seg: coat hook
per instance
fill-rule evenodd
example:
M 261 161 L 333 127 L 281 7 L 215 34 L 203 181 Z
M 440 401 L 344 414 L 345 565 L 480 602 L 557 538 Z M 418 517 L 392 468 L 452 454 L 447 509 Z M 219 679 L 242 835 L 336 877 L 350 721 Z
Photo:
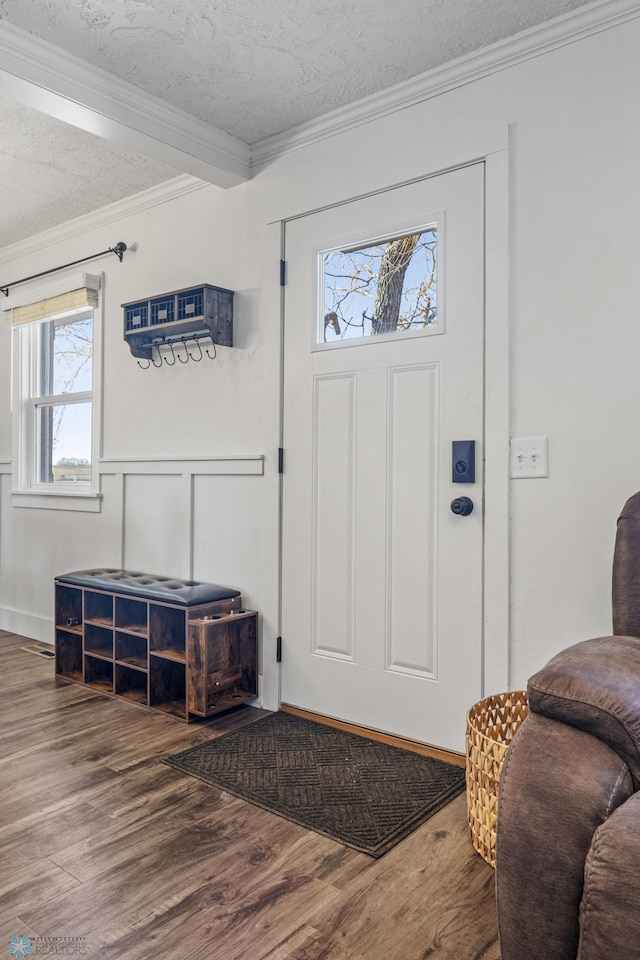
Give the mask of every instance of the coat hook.
M 138 362 L 137 360 L 138 365 L 141 369 L 146 370 L 150 368 L 151 364 L 151 360 L 147 358 L 147 365 L 143 366 L 139 359 Z
M 192 337 L 193 340 L 199 351 L 199 357 L 194 357 L 189 350 L 189 355 L 194 362 L 200 362 L 203 358 L 203 353 L 197 337 Z
M 217 350 L 214 342 L 213 340 L 211 341 L 213 348 L 214 352 L 212 356 L 210 352 L 208 347 L 205 348 L 205 352 L 208 357 L 212 360 L 216 358 L 217 354 Z
M 175 352 L 174 351 L 173 344 L 170 340 L 167 345 L 170 347 L 173 359 L 172 362 L 168 361 L 166 354 L 163 359 L 166 364 L 172 366 L 175 364 L 176 360 Z
M 189 357 L 186 340 L 183 338 L 181 338 L 180 342 L 185 351 L 186 359 L 183 359 L 179 353 L 178 355 L 178 360 L 184 364 L 188 363 Z
M 163 360 L 162 356 L 159 349 L 158 345 L 154 344 L 153 343 L 152 348 L 151 362 L 152 362 L 154 366 L 158 368 L 162 366 Z M 157 364 L 154 358 L 153 354 L 154 348 L 158 356 L 159 361 Z

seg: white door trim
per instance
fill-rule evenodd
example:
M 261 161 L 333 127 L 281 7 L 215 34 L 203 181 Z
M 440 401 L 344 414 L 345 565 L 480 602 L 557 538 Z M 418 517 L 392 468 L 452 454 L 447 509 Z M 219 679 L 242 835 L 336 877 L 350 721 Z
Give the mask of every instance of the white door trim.
M 485 157 L 485 455 L 484 613 L 484 632 L 483 697 L 509 689 L 510 559 L 509 552 L 510 528 L 509 438 L 510 434 L 510 373 L 509 308 L 510 273 L 509 264 L 509 182 L 510 178 L 509 149 Z

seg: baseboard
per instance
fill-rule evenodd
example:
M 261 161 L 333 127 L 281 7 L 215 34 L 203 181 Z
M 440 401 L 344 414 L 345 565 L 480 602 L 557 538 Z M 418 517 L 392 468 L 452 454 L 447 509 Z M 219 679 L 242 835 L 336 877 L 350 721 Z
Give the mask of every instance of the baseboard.
M 5 607 L 0 607 L 0 629 L 40 642 L 53 645 L 54 639 L 54 627 L 52 619 L 38 616 L 21 611 Z
M 397 736 L 336 719 L 288 705 L 283 703 L 280 707 L 280 711 L 323 724 L 373 740 L 443 761 L 458 766 L 466 767 L 466 756 L 460 753 L 407 738 Z

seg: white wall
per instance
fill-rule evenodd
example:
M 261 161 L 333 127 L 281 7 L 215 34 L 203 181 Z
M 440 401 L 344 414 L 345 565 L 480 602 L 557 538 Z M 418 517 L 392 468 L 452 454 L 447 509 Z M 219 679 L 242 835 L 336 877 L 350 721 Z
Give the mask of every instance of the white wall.
M 128 567 L 228 584 L 242 590 L 247 606 L 261 610 L 261 632 L 274 677 L 277 590 L 273 587 L 276 559 L 265 560 L 265 547 L 277 541 L 277 456 L 278 310 L 272 311 L 272 321 L 263 316 L 269 293 L 264 278 L 268 256 L 260 230 L 256 238 L 247 209 L 248 194 L 200 187 L 180 198 L 78 233 L 29 255 L 6 261 L 1 268 L 16 278 L 106 248 L 122 238 L 130 248 L 121 264 L 114 256 L 98 263 L 104 270 L 103 435 L 101 471 L 102 509 L 98 514 L 12 507 L 10 474 L 6 463 L 0 465 L 3 497 L 0 518 L 0 625 L 51 642 L 54 574 L 101 565 Z M 122 339 L 122 303 L 177 288 L 208 282 L 234 290 L 234 349 L 218 348 L 218 358 L 142 370 Z M 0 461 L 10 460 L 9 332 L 1 326 Z M 278 298 L 278 250 L 276 245 L 272 285 Z M 271 706 L 278 689 L 271 677 Z
M 274 706 L 277 696 L 273 643 L 277 627 L 277 477 L 275 456 L 278 440 L 278 228 L 267 224 L 314 208 L 508 149 L 510 173 L 510 267 L 511 434 L 549 436 L 550 478 L 514 481 L 511 486 L 511 620 L 509 684 L 517 687 L 553 653 L 573 641 L 609 631 L 611 561 L 616 518 L 623 501 L 640 486 L 640 445 L 635 442 L 635 422 L 640 406 L 640 331 L 636 285 L 640 192 L 634 163 L 640 152 L 636 99 L 640 78 L 640 22 L 633 21 L 284 156 L 264 166 L 249 183 L 225 192 L 211 186 L 2 264 L 16 251 L 0 253 L 2 275 L 20 276 L 89 254 L 121 239 L 137 248 L 121 263 L 105 260 L 104 458 L 121 460 L 116 470 L 105 463 L 103 513 L 94 516 L 11 508 L 9 476 L 2 477 L 0 625 L 36 617 L 46 622 L 51 610 L 51 579 L 56 572 L 124 560 L 154 571 L 160 561 L 175 573 L 236 584 L 262 612 L 266 703 Z M 219 350 L 219 360 L 142 372 L 123 343 L 120 303 L 156 292 L 209 281 L 236 290 L 235 349 Z M 233 476 L 208 467 L 202 476 L 189 457 L 265 456 L 264 474 Z M 7 333 L 2 328 L 0 347 L 0 461 L 10 459 Z M 151 479 L 133 461 L 144 457 L 182 458 L 186 463 L 160 463 Z M 162 534 L 157 529 L 162 517 L 169 518 Z

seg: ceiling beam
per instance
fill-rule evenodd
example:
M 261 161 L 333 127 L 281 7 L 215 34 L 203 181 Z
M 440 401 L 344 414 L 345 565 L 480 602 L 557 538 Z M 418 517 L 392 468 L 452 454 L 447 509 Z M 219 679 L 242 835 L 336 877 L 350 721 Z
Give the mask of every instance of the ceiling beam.
M 207 182 L 226 188 L 251 179 L 250 148 L 246 143 L 85 62 L 0 19 L 0 96 L 19 103 L 159 161 Z

